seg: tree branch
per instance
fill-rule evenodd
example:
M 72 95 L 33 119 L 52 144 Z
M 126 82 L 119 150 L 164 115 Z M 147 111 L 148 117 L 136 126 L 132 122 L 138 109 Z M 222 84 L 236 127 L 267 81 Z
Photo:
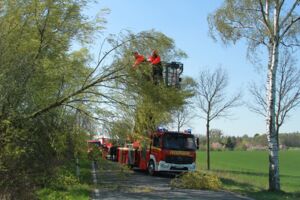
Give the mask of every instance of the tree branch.
M 298 0 L 296 0 L 293 4 L 291 8 L 284 18 L 280 24 L 280 27 L 284 27 L 283 26 L 291 16 L 296 7 L 299 3 L 300 1 Z M 283 0 L 280 6 L 280 8 L 281 8 L 284 2 Z
M 294 24 L 298 21 L 300 20 L 300 17 L 296 18 L 296 19 L 291 21 L 291 22 L 284 30 L 280 36 L 280 38 L 283 38 L 284 36 L 289 30 L 293 25 Z
M 273 37 L 273 32 L 267 18 L 266 17 L 266 11 L 265 13 L 263 5 L 262 0 L 259 0 L 260 10 L 263 18 L 263 22 L 265 23 L 263 23 L 266 27 L 271 37 Z

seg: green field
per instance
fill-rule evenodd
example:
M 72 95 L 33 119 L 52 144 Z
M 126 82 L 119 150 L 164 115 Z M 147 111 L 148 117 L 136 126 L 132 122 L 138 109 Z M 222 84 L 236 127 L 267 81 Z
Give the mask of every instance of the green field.
M 268 151 L 215 151 L 211 153 L 211 171 L 221 177 L 224 184 L 224 188 L 229 190 L 241 192 L 256 197 L 264 194 L 259 195 L 259 191 L 267 190 L 268 186 Z M 285 193 L 284 199 L 296 199 L 300 193 L 300 150 L 287 150 L 280 152 L 280 170 L 281 188 Z M 197 166 L 199 170 L 206 170 L 206 153 L 200 150 L 197 154 Z

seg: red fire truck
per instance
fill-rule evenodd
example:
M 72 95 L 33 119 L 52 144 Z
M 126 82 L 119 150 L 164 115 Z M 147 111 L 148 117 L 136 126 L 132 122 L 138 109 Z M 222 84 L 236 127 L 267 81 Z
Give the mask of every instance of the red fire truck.
M 110 159 L 118 162 L 124 164 L 144 170 L 148 170 L 149 174 L 153 175 L 158 172 L 173 172 L 194 171 L 196 168 L 195 159 L 196 161 L 196 150 L 198 147 L 199 143 L 192 134 L 188 131 L 184 133 L 168 131 L 165 129 L 160 128 L 155 132 L 150 135 L 149 140 L 143 141 L 145 142 L 137 141 L 123 147 L 111 146 L 105 154 Z M 163 79 L 166 86 L 175 87 L 180 88 L 180 84 L 181 80 L 180 76 L 183 71 L 183 63 L 172 62 L 170 63 L 163 63 Z
M 192 134 L 188 133 L 172 132 L 165 130 L 158 130 L 150 135 L 150 141 L 143 145 L 138 142 L 133 143 L 132 145 L 128 145 L 125 147 L 119 147 L 114 150 L 110 149 L 115 152 L 116 156 L 112 155 L 112 157 L 115 157 L 118 162 L 123 164 L 127 164 L 132 167 L 136 167 L 143 170 L 148 170 L 149 174 L 154 175 L 158 172 L 173 172 L 194 171 L 196 168 L 195 159 L 196 161 L 196 150 L 198 147 L 198 142 Z

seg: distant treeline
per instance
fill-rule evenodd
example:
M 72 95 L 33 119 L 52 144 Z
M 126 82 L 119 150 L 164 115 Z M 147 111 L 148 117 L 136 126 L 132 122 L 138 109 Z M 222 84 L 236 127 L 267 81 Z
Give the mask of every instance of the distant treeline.
M 294 133 L 288 133 L 280 134 L 279 136 L 279 140 L 280 144 L 284 145 L 288 147 L 300 147 L 300 133 L 298 132 Z
M 260 134 L 258 133 L 253 136 L 244 135 L 242 136 L 224 136 L 221 130 L 215 129 L 210 131 L 211 150 L 262 150 L 267 149 L 267 135 L 265 134 Z M 295 132 L 291 133 L 280 133 L 279 136 L 279 144 L 281 149 L 296 148 L 300 148 L 300 132 Z M 200 149 L 204 150 L 205 148 L 206 150 L 206 136 L 202 135 L 199 135 L 200 141 Z

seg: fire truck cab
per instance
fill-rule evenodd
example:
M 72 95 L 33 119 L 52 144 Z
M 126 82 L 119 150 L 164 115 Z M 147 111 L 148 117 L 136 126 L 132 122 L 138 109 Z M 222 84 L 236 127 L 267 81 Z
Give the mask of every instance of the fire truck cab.
M 175 132 L 164 130 L 158 130 L 150 135 L 150 141 L 142 144 L 135 142 L 135 145 L 129 145 L 126 147 L 118 147 L 116 157 L 118 162 L 123 164 L 127 164 L 133 167 L 148 171 L 150 175 L 154 175 L 158 172 L 168 172 L 170 173 L 175 172 L 194 171 L 196 168 L 196 153 L 197 147 L 195 137 L 190 133 Z
M 149 155 L 148 170 L 149 174 L 153 175 L 157 172 L 171 172 L 194 171 L 196 168 L 195 160 L 196 158 L 196 151 L 197 147 L 196 145 L 194 136 L 192 134 L 186 133 L 173 132 L 165 131 L 159 131 L 151 135 L 151 142 L 149 150 Z

